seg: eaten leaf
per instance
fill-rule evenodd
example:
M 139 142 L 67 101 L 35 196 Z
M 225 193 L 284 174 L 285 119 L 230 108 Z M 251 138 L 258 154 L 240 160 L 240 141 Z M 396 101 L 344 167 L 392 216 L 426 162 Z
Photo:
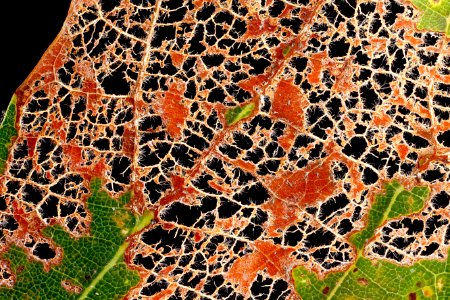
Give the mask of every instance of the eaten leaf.
M 450 136 L 450 47 L 444 33 L 416 30 L 422 11 L 411 2 L 392 0 L 375 1 L 211 0 L 73 0 L 64 27 L 36 67 L 16 92 L 16 138 L 4 138 L 2 146 L 9 151 L 0 180 L 0 252 L 6 259 L 0 262 L 0 285 L 19 290 L 25 267 L 38 266 L 50 274 L 63 267 L 67 251 L 63 244 L 86 240 L 95 232 L 95 209 L 90 208 L 88 198 L 96 191 L 89 183 L 97 177 L 103 193 L 118 204 L 127 191 L 133 194 L 124 208 L 113 214 L 107 227 L 118 235 L 111 254 L 100 263 L 108 273 L 81 263 L 79 273 L 89 277 L 58 278 L 57 283 L 40 274 L 25 289 L 40 291 L 38 296 L 53 298 L 53 291 L 93 296 L 99 286 L 119 284 L 128 276 L 109 277 L 117 260 L 125 270 L 138 270 L 116 295 L 130 299 L 296 299 L 296 291 L 309 294 L 308 281 L 317 283 L 316 288 L 321 294 L 349 296 L 335 282 L 362 288 L 365 299 L 381 295 L 417 298 L 448 293 L 446 273 L 438 269 L 434 286 L 427 278 L 414 289 L 409 283 L 390 294 L 388 270 L 405 270 L 447 260 L 449 245 L 450 170 L 449 166 Z M 291 279 L 293 270 L 306 274 L 305 285 Z M 355 264 L 369 273 L 353 275 Z M 96 283 L 91 291 L 86 282 Z M 322 278 L 336 278 L 324 284 Z M 386 193 L 380 192 L 388 181 Z

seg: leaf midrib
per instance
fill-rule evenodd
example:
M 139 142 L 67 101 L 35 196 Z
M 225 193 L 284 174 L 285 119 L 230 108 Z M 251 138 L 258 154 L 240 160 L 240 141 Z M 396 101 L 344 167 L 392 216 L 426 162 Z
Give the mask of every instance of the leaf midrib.
M 88 296 L 96 286 L 111 269 L 116 266 L 118 262 L 122 260 L 124 254 L 130 243 L 128 239 L 120 245 L 112 259 L 106 264 L 89 285 L 78 298 L 78 300 L 85 300 Z M 140 231 L 148 225 L 150 224 L 153 218 L 153 213 L 147 211 L 142 214 L 142 216 L 136 216 L 134 227 L 129 231 L 128 236 Z
M 110 269 L 117 265 L 117 263 L 123 256 L 125 251 L 129 245 L 129 244 L 128 240 L 120 246 L 114 256 L 103 268 L 89 285 L 87 288 L 85 288 L 83 292 L 78 299 L 83 300 L 87 298 L 87 297 Z
M 382 224 L 383 222 L 387 220 L 394 204 L 396 201 L 398 197 L 404 190 L 403 186 L 401 185 L 399 185 L 396 189 L 392 197 L 390 202 L 383 215 L 382 218 L 379 223 L 378 226 Z

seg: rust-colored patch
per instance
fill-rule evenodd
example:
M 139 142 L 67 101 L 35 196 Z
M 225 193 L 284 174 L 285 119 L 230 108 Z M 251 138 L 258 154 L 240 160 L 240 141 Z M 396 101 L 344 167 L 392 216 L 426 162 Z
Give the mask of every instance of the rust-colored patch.
M 82 292 L 83 288 L 80 286 L 76 285 L 69 280 L 63 280 L 62 282 L 61 280 L 61 285 L 66 291 L 70 293 L 79 294 Z
M 168 274 L 174 270 L 175 266 L 176 265 L 169 265 L 169 266 L 162 268 L 158 273 L 159 276 L 164 277 L 168 275 Z
M 429 167 L 432 162 L 438 161 L 442 162 L 447 163 L 449 162 L 448 155 L 439 153 L 435 151 L 431 152 L 433 153 L 428 153 L 420 155 L 417 161 L 417 167 L 420 172 L 426 171 Z
M 254 88 L 259 88 L 265 85 L 269 82 L 269 76 L 266 74 L 262 74 L 264 75 L 260 75 L 252 77 L 243 81 L 239 82 L 239 86 L 245 90 L 252 92 L 256 89 Z
M 167 128 L 168 133 L 174 138 L 180 138 L 184 124 L 189 112 L 188 108 L 182 103 L 183 96 L 183 92 L 178 84 L 174 82 L 175 83 L 170 84 L 169 89 L 160 100 L 156 105 L 163 121 Z
M 379 14 L 383 14 L 383 13 L 385 10 L 385 6 L 383 2 L 377 2 L 376 6 L 376 10 Z
M 13 208 L 13 212 L 14 218 L 18 224 L 18 229 L 15 233 L 20 240 L 24 240 L 27 233 L 32 234 L 38 234 L 42 228 L 42 224 L 39 219 L 34 212 L 27 213 L 20 204 L 20 203 L 14 200 L 11 204 Z
M 325 296 L 326 295 L 329 293 L 330 288 L 331 287 L 327 286 L 323 288 L 322 292 Z
M 124 127 L 123 142 L 123 152 L 130 157 L 133 157 L 135 150 L 136 133 L 134 129 L 135 128 L 130 128 L 130 126 L 126 126 Z
M 231 190 L 222 184 L 222 185 L 212 180 L 211 179 L 208 183 L 212 188 L 223 193 L 230 193 L 231 191 Z
M 162 198 L 159 201 L 160 206 L 163 206 L 171 203 L 178 200 L 178 201 L 182 201 L 185 196 L 190 194 L 190 198 L 194 198 L 193 195 L 195 194 L 195 190 L 191 187 L 186 187 L 185 178 L 180 176 L 175 175 L 171 177 L 172 190 L 168 193 Z
M 376 112 L 374 115 L 373 120 L 373 124 L 376 126 L 381 126 L 379 127 L 385 126 L 392 123 L 392 121 L 391 117 L 384 112 Z
M 248 220 L 240 218 L 230 217 L 231 218 L 222 219 L 218 218 L 215 223 L 215 229 L 216 229 L 220 231 L 225 231 L 236 230 L 236 228 L 244 228 L 249 224 Z
M 304 22 L 308 24 L 312 22 L 313 18 L 317 15 L 319 7 L 320 8 L 321 8 L 324 1 L 325 0 L 321 0 L 316 2 L 314 7 L 307 6 L 302 8 L 300 12 L 300 19 Z
M 366 187 L 362 181 L 362 177 L 361 173 L 358 169 L 358 165 L 355 163 L 351 164 L 350 165 L 350 173 L 352 180 L 353 186 L 352 184 L 350 195 L 351 197 L 355 197 L 363 191 Z
M 308 79 L 309 83 L 313 84 L 317 84 L 321 82 L 320 76 L 322 71 L 323 64 L 325 63 L 325 59 L 328 58 L 327 52 L 323 51 L 314 54 L 311 56 L 308 63 L 311 69 L 310 73 L 308 75 Z
M 64 153 L 69 157 L 72 163 L 72 167 L 77 168 L 75 167 L 79 166 L 82 160 L 82 148 L 78 146 L 70 145 L 69 144 L 64 146 L 63 147 Z
M 141 181 L 136 181 L 131 185 L 130 189 L 132 192 L 132 196 L 130 201 L 126 206 L 132 211 L 139 214 L 143 214 L 149 204 L 147 197 L 145 197 L 143 193 L 144 187 L 144 183 Z M 156 219 L 157 213 L 157 212 L 155 209 L 154 213 Z
M 443 75 L 437 70 L 439 69 L 434 68 L 429 71 L 429 72 L 433 81 L 438 81 L 442 82 L 446 84 L 449 84 L 450 82 L 450 75 Z M 435 50 L 438 51 L 440 50 Z
M 290 260 L 289 256 L 294 250 L 290 248 L 286 249 L 277 246 L 270 242 L 262 241 L 255 241 L 254 244 L 255 249 L 254 252 L 238 258 L 232 266 L 228 273 L 224 275 L 230 282 L 238 284 L 246 290 L 248 290 L 254 279 L 259 271 L 266 269 L 268 274 L 271 276 L 285 276 L 286 270 L 289 266 Z
M 265 33 L 272 32 L 277 28 L 277 23 L 276 19 L 272 19 L 270 18 L 261 20 L 259 16 L 259 14 L 254 14 L 251 19 L 248 23 L 247 27 L 247 31 L 244 36 L 243 38 L 245 39 L 249 38 L 258 37 Z
M 162 224 L 162 228 L 165 230 L 171 230 L 175 228 L 175 225 L 170 223 L 168 223 L 166 222 Z
M 83 148 L 77 145 L 67 144 L 63 144 L 62 147 L 65 155 L 70 161 L 71 168 L 72 170 L 80 173 L 88 181 L 95 177 L 104 178 L 104 173 L 108 168 L 104 158 L 102 158 L 91 165 L 84 165 L 85 159 L 82 152 Z
M 265 233 L 267 237 L 275 237 L 280 236 L 279 230 L 282 230 L 291 225 L 295 223 L 298 218 L 297 211 L 292 204 L 286 202 L 278 198 L 275 198 L 262 205 L 262 210 L 270 212 L 270 217 L 268 225 Z
M 65 125 L 63 120 L 55 119 L 55 115 L 51 115 L 50 118 L 51 119 L 50 126 L 53 131 L 54 131 L 56 136 L 61 140 L 66 140 L 66 138 Z
M 165 205 L 170 203 L 174 201 L 183 196 L 182 192 L 185 186 L 185 181 L 183 177 L 177 176 L 175 175 L 171 177 L 172 188 L 172 192 L 167 195 L 160 200 L 160 205 Z
M 181 53 L 177 52 L 171 52 L 170 54 L 172 62 L 173 65 L 178 68 L 181 68 L 184 61 L 184 57 Z
M 372 38 L 371 40 L 370 38 L 369 44 L 365 46 L 365 50 L 367 51 L 369 55 L 373 55 L 375 53 L 382 52 L 386 50 L 388 39 L 384 38 Z
M 368 281 L 366 278 L 358 278 L 357 281 L 360 285 L 367 286 L 369 282 Z
M 274 99 L 272 106 L 273 115 L 277 117 L 286 119 L 292 124 L 299 127 L 302 127 L 304 122 L 303 110 L 307 105 L 307 101 L 304 100 L 303 95 L 299 88 L 294 85 L 291 82 L 283 80 L 278 83 L 277 89 L 275 90 Z
M 344 63 L 339 64 L 333 61 L 327 65 L 327 70 L 329 70 L 332 75 L 336 78 L 332 90 L 338 93 L 346 94 L 351 91 L 356 90 L 356 85 L 352 81 L 354 71 L 355 67 L 353 64 L 354 57 L 352 56 L 345 59 Z
M 194 235 L 194 242 L 198 243 L 199 242 L 204 238 L 204 233 L 201 231 L 196 231 Z
M 276 196 L 284 200 L 297 205 L 303 205 L 316 204 L 317 201 L 325 199 L 334 193 L 336 186 L 331 176 L 330 165 L 326 160 L 325 162 L 315 162 L 301 170 L 294 172 L 286 172 L 279 174 L 269 182 L 268 186 Z
M 405 34 L 404 39 L 406 41 L 412 45 L 415 46 L 420 46 L 418 45 L 422 44 L 422 40 L 414 36 L 412 32 L 407 31 Z
M 37 144 L 37 138 L 32 136 L 27 136 L 26 138 L 28 149 L 28 155 L 32 158 L 35 152 L 36 142 Z
M 289 150 L 292 146 L 294 144 L 297 131 L 297 130 L 292 127 L 293 126 L 288 126 L 285 131 L 283 135 L 278 138 L 278 142 L 282 148 L 286 151 L 290 151 Z
M 409 151 L 409 147 L 407 145 L 403 144 L 398 144 L 396 147 L 396 149 L 398 153 L 401 160 L 405 160 L 406 157 Z
M 255 173 L 256 171 L 256 167 L 252 162 L 246 161 L 239 159 L 233 161 L 233 165 L 234 165 L 239 168 L 243 170 L 251 173 Z

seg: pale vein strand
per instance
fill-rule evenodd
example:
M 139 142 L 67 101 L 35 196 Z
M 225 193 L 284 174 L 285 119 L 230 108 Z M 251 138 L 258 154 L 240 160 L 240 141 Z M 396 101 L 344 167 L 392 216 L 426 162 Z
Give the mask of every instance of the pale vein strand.
M 118 249 L 116 253 L 113 258 L 109 261 L 101 271 L 94 279 L 88 287 L 84 289 L 83 293 L 82 293 L 78 299 L 82 300 L 86 299 L 91 292 L 96 286 L 103 278 L 108 271 L 112 268 L 117 265 L 117 263 L 123 256 L 125 251 L 129 245 L 128 241 L 122 244 Z

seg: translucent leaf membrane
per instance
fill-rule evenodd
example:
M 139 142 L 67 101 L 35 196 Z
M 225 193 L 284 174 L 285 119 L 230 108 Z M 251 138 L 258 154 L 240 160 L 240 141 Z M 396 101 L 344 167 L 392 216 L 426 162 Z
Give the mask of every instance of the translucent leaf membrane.
M 372 260 L 388 261 L 394 265 L 411 265 L 422 259 L 444 259 L 450 238 L 448 220 L 449 83 L 449 46 L 443 34 L 418 31 L 415 26 L 420 13 L 408 3 L 393 1 L 196 1 L 74 0 L 61 33 L 17 93 L 17 136 L 11 147 L 1 185 L 2 252 L 14 244 L 24 249 L 29 257 L 42 262 L 47 270 L 58 261 L 37 255 L 30 240 L 54 246 L 50 238 L 42 235 L 41 228 L 57 223 L 76 238 L 90 232 L 91 216 L 85 202 L 91 192 L 88 184 L 93 177 L 101 177 L 102 187 L 115 199 L 130 189 L 134 193 L 129 207 L 136 212 L 155 211 L 155 222 L 140 235 L 132 237 L 125 256 L 130 268 L 138 269 L 142 280 L 126 296 L 131 299 L 150 297 L 157 299 L 286 299 L 295 294 L 291 271 L 298 265 L 322 278 L 329 273 L 349 270 L 361 252 Z M 416 206 L 383 223 L 371 225 L 368 212 L 384 183 L 394 180 L 407 189 L 424 185 L 431 193 L 421 213 Z M 373 240 L 360 242 L 363 253 L 349 239 L 352 233 L 365 229 L 376 232 Z M 408 234 L 409 244 L 395 242 L 405 234 L 407 222 L 429 224 Z

